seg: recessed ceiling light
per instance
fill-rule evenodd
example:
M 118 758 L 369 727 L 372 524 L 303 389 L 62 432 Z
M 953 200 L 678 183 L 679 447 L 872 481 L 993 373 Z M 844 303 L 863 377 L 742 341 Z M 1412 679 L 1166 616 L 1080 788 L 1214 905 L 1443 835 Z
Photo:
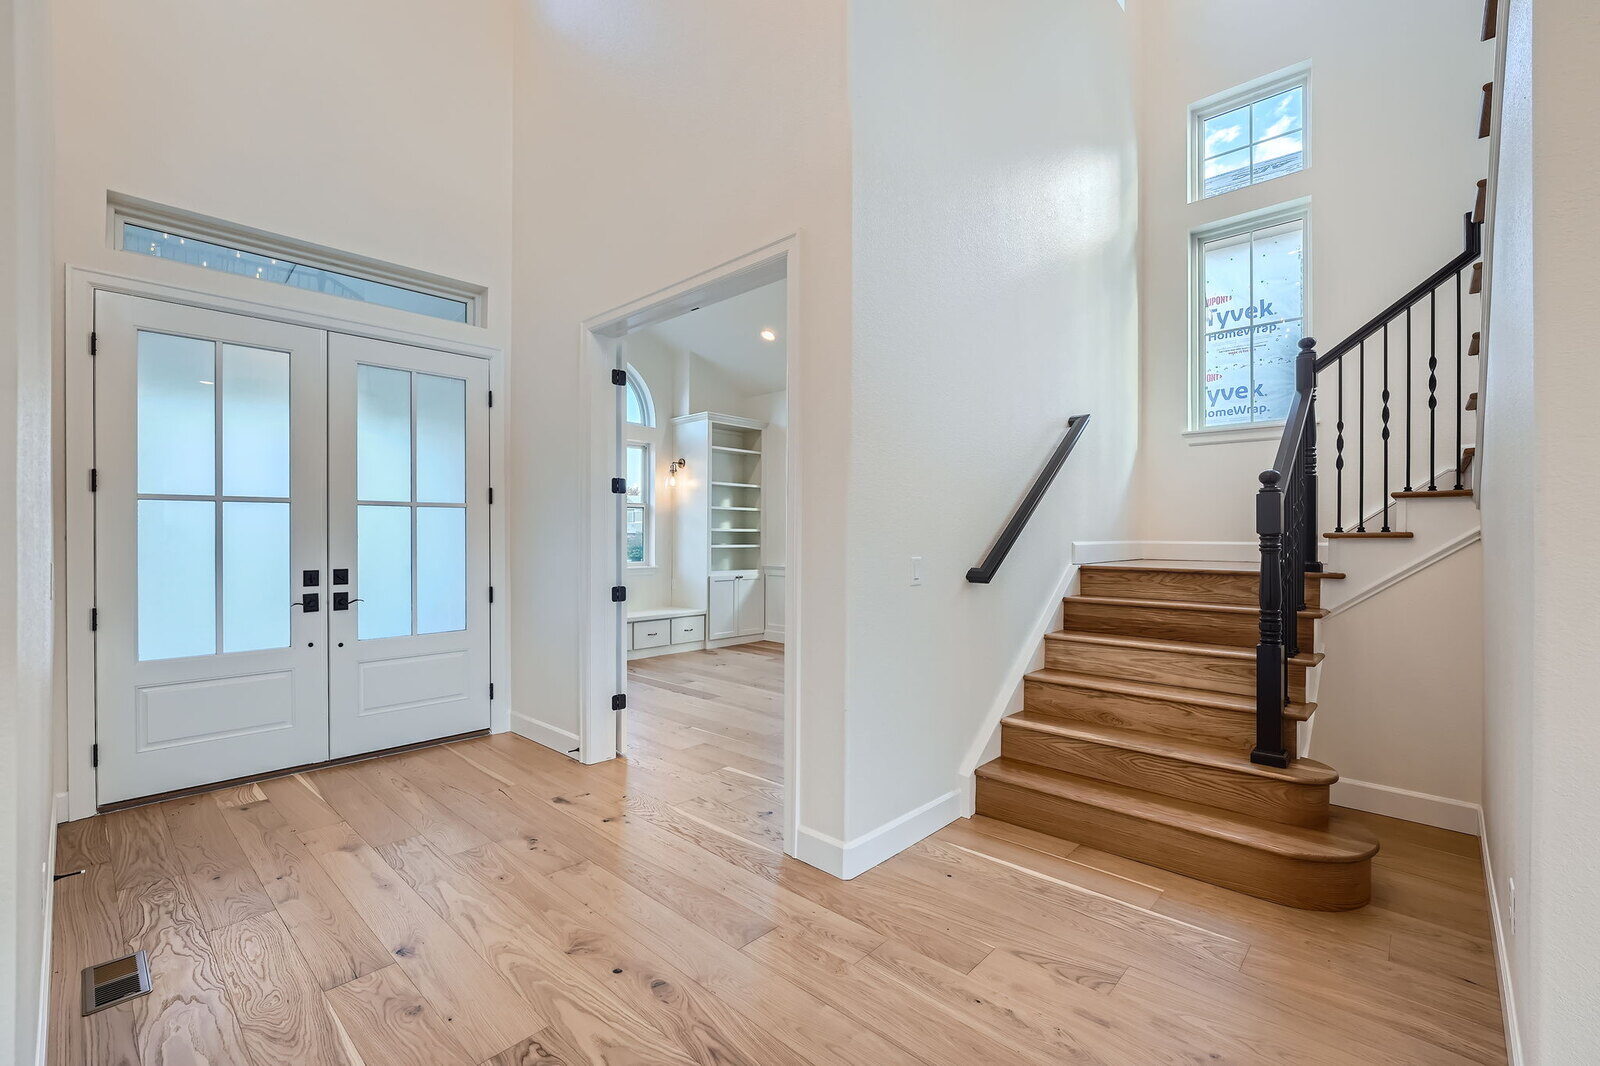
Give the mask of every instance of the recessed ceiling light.
M 777 335 L 775 331 L 769 328 L 765 328 L 760 331 L 759 335 L 764 341 L 771 342 L 777 340 Z

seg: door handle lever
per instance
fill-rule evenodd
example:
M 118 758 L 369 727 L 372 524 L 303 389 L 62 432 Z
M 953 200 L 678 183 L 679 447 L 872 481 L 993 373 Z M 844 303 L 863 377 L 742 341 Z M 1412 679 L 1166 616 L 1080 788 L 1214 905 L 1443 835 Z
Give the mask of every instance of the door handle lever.
M 361 598 L 350 598 L 348 592 L 333 592 L 333 599 L 332 610 L 337 611 L 341 611 L 348 610 L 350 604 L 354 603 L 363 602 Z
M 290 607 L 301 607 L 304 613 L 317 613 L 320 609 L 320 596 L 316 593 L 305 593 L 301 600 L 291 602 Z

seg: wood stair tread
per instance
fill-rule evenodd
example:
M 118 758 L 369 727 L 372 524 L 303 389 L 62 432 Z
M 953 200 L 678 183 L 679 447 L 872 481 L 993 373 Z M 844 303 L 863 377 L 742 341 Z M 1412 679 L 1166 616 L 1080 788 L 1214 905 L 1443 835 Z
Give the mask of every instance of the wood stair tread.
M 1479 400 L 1479 393 L 1475 391 L 1471 393 L 1465 406 L 1465 410 L 1470 411 L 1477 411 Z
M 1475 457 L 1475 446 L 1464 448 L 1458 468 L 1460 473 L 1464 473 L 1470 468 Z
M 1247 576 L 1259 576 L 1259 567 L 1239 567 L 1235 568 L 1203 566 L 1163 565 L 1158 561 L 1140 561 L 1081 564 L 1079 569 L 1086 569 L 1143 572 L 1190 573 Z M 1307 571 L 1306 577 L 1320 580 L 1331 579 L 1343 579 L 1347 576 L 1344 572 L 1326 571 Z
M 1377 852 L 1377 844 L 1353 824 L 1334 820 L 1327 831 L 1273 822 L 1039 766 L 1000 758 L 977 768 L 978 777 L 1164 825 L 1178 826 L 1186 831 L 1295 860 L 1328 863 L 1350 863 L 1368 860 Z
M 1196 654 L 1254 662 L 1256 655 L 1253 648 L 1187 641 L 1134 637 L 1106 634 L 1057 631 L 1045 634 L 1046 641 L 1090 643 L 1147 650 Z M 1323 661 L 1324 653 L 1303 651 L 1287 661 L 1292 665 L 1309 667 L 1318 665 Z
M 1398 499 L 1452 498 L 1470 497 L 1473 493 L 1471 489 L 1449 489 L 1402 491 L 1392 492 L 1392 497 Z
M 1297 758 L 1285 769 L 1252 763 L 1246 754 L 1183 738 L 1105 726 L 1094 723 L 1043 717 L 1024 711 L 1007 717 L 1004 721 L 1015 727 L 1237 773 L 1300 785 L 1330 786 L 1340 778 L 1336 770 L 1315 760 Z
M 1210 603 L 1180 600 L 1159 600 L 1079 595 L 1073 595 L 1064 598 L 1075 602 L 1094 605 L 1212 612 L 1239 615 L 1259 615 L 1261 609 L 1256 606 Z M 1327 609 L 1307 607 L 1298 612 L 1302 617 L 1321 618 L 1327 615 Z
M 1414 533 L 1410 531 L 1346 531 L 1342 532 L 1331 532 L 1323 534 L 1324 538 L 1331 539 L 1355 539 L 1359 538 L 1374 539 L 1401 539 L 1414 537 Z
M 1145 682 L 1046 668 L 1026 674 L 1026 680 L 1051 685 L 1088 689 L 1131 696 L 1191 703 L 1251 715 L 1256 712 L 1254 698 L 1216 691 L 1150 682 Z M 1309 720 L 1317 704 L 1291 703 L 1285 708 L 1285 717 L 1298 721 Z

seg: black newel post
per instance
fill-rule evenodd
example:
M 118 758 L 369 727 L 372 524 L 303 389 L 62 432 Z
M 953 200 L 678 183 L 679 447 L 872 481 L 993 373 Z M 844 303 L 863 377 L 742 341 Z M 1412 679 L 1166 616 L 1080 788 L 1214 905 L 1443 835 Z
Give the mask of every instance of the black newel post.
M 1261 486 L 1256 499 L 1256 528 L 1260 543 L 1260 608 L 1259 639 L 1256 649 L 1256 743 L 1251 755 L 1251 762 L 1281 767 L 1288 766 L 1288 755 L 1284 745 L 1282 724 L 1286 695 L 1286 663 L 1283 628 L 1284 598 L 1282 564 L 1284 501 L 1277 470 L 1267 470 L 1260 475 Z

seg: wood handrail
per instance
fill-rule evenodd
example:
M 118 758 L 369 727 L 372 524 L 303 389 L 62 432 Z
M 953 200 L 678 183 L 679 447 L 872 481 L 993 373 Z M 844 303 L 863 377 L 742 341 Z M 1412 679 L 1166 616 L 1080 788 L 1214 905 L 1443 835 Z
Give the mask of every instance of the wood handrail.
M 966 579 L 970 583 L 989 584 L 1012 548 L 1081 435 L 1090 418 L 1090 414 L 1079 414 L 1069 418 L 1065 433 L 1026 495 L 1012 515 L 980 565 L 967 571 Z

